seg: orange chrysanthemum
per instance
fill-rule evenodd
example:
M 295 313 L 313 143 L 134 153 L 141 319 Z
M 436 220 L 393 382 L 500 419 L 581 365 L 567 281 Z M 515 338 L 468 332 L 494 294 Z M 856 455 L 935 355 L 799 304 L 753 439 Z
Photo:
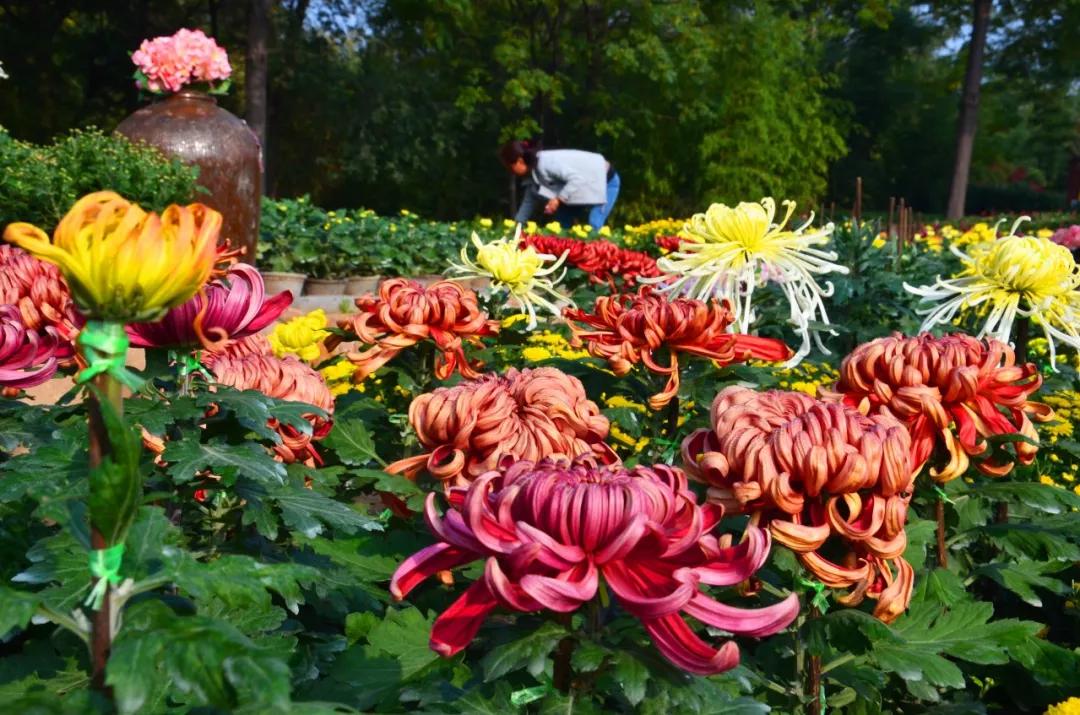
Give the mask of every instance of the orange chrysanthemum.
M 688 473 L 710 484 L 709 498 L 735 512 L 750 513 L 768 525 L 775 539 L 797 553 L 800 562 L 828 587 L 852 589 L 838 600 L 847 605 L 859 604 L 866 596 L 877 599 L 874 615 L 888 623 L 906 610 L 913 584 L 913 570 L 902 557 L 907 542 L 904 527 L 914 476 L 910 463 L 911 440 L 903 425 L 889 415 L 866 416 L 845 405 L 821 402 L 799 392 L 760 392 L 733 385 L 718 393 L 711 408 L 711 427 L 691 434 L 683 443 L 683 456 Z M 824 553 L 843 553 L 838 564 Z
M 74 353 L 73 343 L 85 321 L 77 312 L 69 289 L 58 268 L 51 264 L 36 258 L 20 248 L 0 243 L 0 304 L 9 304 L 17 307 L 26 328 L 44 336 L 46 328 L 52 327 L 60 341 L 57 356 L 61 358 L 69 357 Z
M 219 383 L 241 390 L 253 389 L 273 398 L 310 404 L 324 411 L 328 417 L 314 414 L 304 415 L 311 425 L 311 431 L 304 431 L 271 419 L 269 425 L 278 432 L 282 441 L 274 450 L 286 463 L 301 462 L 312 464 L 322 462 L 312 443 L 326 436 L 332 427 L 333 397 L 320 374 L 304 363 L 291 356 L 280 358 L 274 356 L 265 337 L 256 334 L 232 343 L 221 350 L 206 354 L 207 366 Z
M 420 395 L 410 404 L 409 419 L 421 443 L 430 452 L 395 462 L 387 471 L 413 477 L 422 469 L 443 482 L 445 487 L 464 486 L 482 474 L 496 468 L 503 457 L 533 461 L 551 457 L 571 458 L 591 453 L 610 461 L 613 453 L 603 442 L 609 432 L 609 422 L 595 403 L 587 399 L 582 382 L 554 368 L 547 368 L 508 370 L 505 375 L 492 374 Z
M 655 410 L 663 408 L 677 395 L 679 386 L 679 352 L 710 359 L 724 365 L 753 358 L 781 362 L 794 354 L 782 341 L 726 332 L 734 319 L 728 307 L 715 300 L 708 302 L 683 298 L 673 299 L 654 293 L 652 287 L 644 287 L 635 295 L 597 297 L 592 315 L 576 308 L 564 311 L 577 342 L 584 342 L 592 355 L 607 360 L 615 373 L 620 376 L 626 375 L 634 364 L 641 362 L 654 372 L 669 376 L 664 389 L 649 399 L 650 407 Z M 670 356 L 667 367 L 659 364 L 654 353 L 665 348 Z
M 463 347 L 466 342 L 478 343 L 478 337 L 497 332 L 499 325 L 480 310 L 475 293 L 454 282 L 442 281 L 427 287 L 409 279 L 397 278 L 382 282 L 378 296 L 368 295 L 357 299 L 358 314 L 340 322 L 339 326 L 361 343 L 370 347 L 366 350 L 347 352 L 348 359 L 356 365 L 355 382 L 360 382 L 385 364 L 403 350 L 430 338 L 439 352 L 435 366 L 435 374 L 440 379 L 447 379 L 456 369 L 463 377 L 472 378 L 479 376 L 464 354 Z M 329 349 L 349 339 L 333 336 L 326 341 Z
M 991 457 L 986 436 L 1018 434 L 1037 442 L 1039 437 L 1028 415 L 1042 421 L 1053 417 L 1048 406 L 1028 400 L 1043 382 L 1034 364 L 1016 365 L 1013 349 L 996 339 L 979 340 L 963 333 L 938 337 L 925 333 L 911 339 L 898 334 L 861 345 L 843 360 L 838 383 L 830 390 L 822 389 L 823 400 L 840 401 L 867 414 L 889 413 L 905 424 L 912 436 L 913 448 L 912 465 L 917 471 L 932 458 L 935 446 L 940 445 L 945 450 L 941 460 L 931 466 L 930 473 L 934 480 L 945 483 L 967 471 L 971 457 L 976 457 L 975 466 L 990 476 L 1003 476 L 1012 469 L 1014 461 Z M 1025 465 L 1033 462 L 1039 446 L 1019 441 L 1013 443 L 1016 460 Z

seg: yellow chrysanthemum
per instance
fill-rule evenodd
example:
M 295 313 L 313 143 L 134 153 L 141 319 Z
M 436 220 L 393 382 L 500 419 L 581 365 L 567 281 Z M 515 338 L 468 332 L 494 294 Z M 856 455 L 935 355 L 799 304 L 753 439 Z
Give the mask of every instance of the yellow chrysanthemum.
M 1019 220 L 1009 235 L 965 253 L 953 246 L 953 251 L 963 260 L 964 270 L 949 280 L 938 279 L 930 286 L 913 287 L 905 283 L 905 288 L 931 306 L 920 312 L 926 316 L 921 330 L 928 330 L 936 325 L 951 324 L 961 313 L 973 313 L 984 320 L 978 336 L 990 336 L 1009 343 L 1014 322 L 1018 316 L 1028 318 L 1043 329 L 1050 355 L 1050 365 L 1054 367 L 1056 352 L 1055 339 L 1080 350 L 1080 270 L 1069 250 L 1047 239 L 1015 234 Z
M 353 383 L 352 379 L 356 369 L 348 360 L 340 360 L 319 370 L 332 395 L 338 397 L 352 390 L 363 392 L 365 388 L 363 383 Z
M 307 314 L 276 325 L 268 338 L 274 353 L 279 358 L 291 354 L 306 362 L 312 362 L 318 359 L 321 354 L 321 344 L 330 334 L 327 328 L 327 316 L 321 308 Z
M 451 264 L 450 270 L 464 278 L 489 278 L 494 291 L 505 290 L 511 299 L 510 303 L 517 307 L 529 316 L 528 330 L 536 327 L 536 305 L 557 316 L 561 315 L 561 306 L 572 304 L 569 298 L 555 290 L 555 285 L 565 274 L 565 270 L 555 278 L 548 278 L 563 266 L 567 253 L 559 257 L 538 252 L 531 246 L 520 248 L 520 227 L 513 239 L 496 239 L 484 244 L 474 232 L 471 241 L 476 250 L 476 258 L 469 258 L 468 244 L 461 249 L 461 264 Z
M 149 213 L 112 192 L 96 192 L 80 198 L 59 223 L 51 241 L 43 231 L 28 223 L 13 223 L 4 231 L 4 239 L 59 267 L 70 288 L 75 301 L 86 317 L 117 322 L 153 321 L 162 317 L 168 310 L 189 300 L 209 279 L 218 257 L 217 242 L 222 222 L 221 214 L 203 205 L 170 206 L 160 215 Z
M 696 215 L 685 225 L 679 250 L 658 260 L 657 265 L 667 275 L 647 282 L 666 282 L 668 290 L 704 300 L 714 296 L 731 302 L 739 332 L 746 333 L 755 319 L 752 302 L 754 288 L 771 280 L 779 285 L 789 302 L 791 321 L 802 338 L 802 345 L 789 364 L 796 364 L 809 353 L 811 346 L 811 322 L 829 323 L 822 298 L 832 295 L 832 284 L 828 282 L 823 290 L 814 277 L 832 272 L 847 273 L 847 268 L 834 262 L 837 254 L 817 247 L 828 244 L 834 226 L 830 223 L 817 230 L 809 230 L 813 217 L 795 229 L 785 229 L 795 209 L 795 202 L 783 201 L 787 213 L 781 221 L 775 222 L 776 206 L 773 198 L 763 198 L 760 203 L 743 202 L 734 207 L 714 203 L 705 213 Z M 814 339 L 823 352 L 828 352 L 815 332 Z
M 1067 700 L 1049 707 L 1044 715 L 1080 715 L 1080 697 L 1072 697 Z
M 488 218 L 481 218 L 479 221 L 480 226 L 484 228 L 490 228 L 494 225 L 492 219 Z

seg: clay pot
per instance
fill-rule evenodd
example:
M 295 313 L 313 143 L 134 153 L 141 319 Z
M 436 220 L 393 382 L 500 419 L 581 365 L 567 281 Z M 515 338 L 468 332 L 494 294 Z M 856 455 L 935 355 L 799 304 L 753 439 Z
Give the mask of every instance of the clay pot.
M 349 296 L 360 296 L 376 292 L 383 278 L 382 276 L 353 276 L 348 278 L 345 286 L 344 293 Z
M 346 282 L 344 279 L 324 279 L 308 278 L 305 284 L 304 295 L 333 296 L 337 296 L 344 295 Z
M 198 183 L 210 191 L 194 198 L 223 214 L 222 241 L 229 239 L 233 247 L 245 247 L 244 261 L 253 262 L 258 235 L 262 182 L 262 156 L 258 138 L 245 122 L 217 105 L 215 98 L 203 92 L 183 90 L 136 111 L 117 126 L 116 132 L 133 141 L 142 142 L 157 148 L 170 157 L 200 168 Z
M 298 297 L 302 294 L 307 275 L 299 273 L 261 271 L 267 295 L 275 295 L 283 291 L 287 290 L 291 292 L 294 298 Z

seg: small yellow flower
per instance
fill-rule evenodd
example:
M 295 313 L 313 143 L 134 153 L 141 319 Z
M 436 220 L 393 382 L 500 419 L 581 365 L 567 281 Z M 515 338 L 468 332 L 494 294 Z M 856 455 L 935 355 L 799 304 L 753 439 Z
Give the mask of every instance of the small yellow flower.
M 514 228 L 517 224 L 511 219 L 503 219 L 503 227 L 510 229 Z
M 645 405 L 630 400 L 620 395 L 616 395 L 605 399 L 605 405 L 610 408 L 625 408 L 642 414 L 646 413 L 647 409 Z
M 532 346 L 523 348 L 522 353 L 523 359 L 530 362 L 540 362 L 554 357 L 548 349 L 541 347 Z
M 276 325 L 268 338 L 274 353 L 278 358 L 292 353 L 305 362 L 312 362 L 318 359 L 321 354 L 321 342 L 331 334 L 325 329 L 327 325 L 327 316 L 321 308 L 310 313 Z
M 492 219 L 488 218 L 481 218 L 479 221 L 480 226 L 484 228 L 490 228 L 494 225 Z
M 886 239 L 878 235 L 872 242 L 872 247 L 878 249 L 884 247 L 887 243 Z
M 612 236 L 611 228 L 605 225 L 600 228 L 598 234 L 606 238 Z
M 562 231 L 562 227 L 560 223 L 556 221 L 552 221 L 545 225 L 544 229 L 553 233 L 557 234 Z
M 160 215 L 146 212 L 115 193 L 106 191 L 89 194 L 78 201 L 58 224 L 51 241 L 43 231 L 27 223 L 13 223 L 4 231 L 4 238 L 39 258 L 58 266 L 70 287 L 74 299 L 86 317 L 123 322 L 152 321 L 159 319 L 170 309 L 187 301 L 207 282 L 217 260 L 217 241 L 222 222 L 221 214 L 203 205 L 170 206 Z
M 500 320 L 501 327 L 506 328 L 512 327 L 514 325 L 519 322 L 527 321 L 529 317 L 525 314 L 520 313 L 514 314 Z
M 1045 228 L 1041 228 L 1036 231 L 1035 235 L 1039 238 L 1048 238 L 1052 237 L 1054 232 L 1052 230 Z

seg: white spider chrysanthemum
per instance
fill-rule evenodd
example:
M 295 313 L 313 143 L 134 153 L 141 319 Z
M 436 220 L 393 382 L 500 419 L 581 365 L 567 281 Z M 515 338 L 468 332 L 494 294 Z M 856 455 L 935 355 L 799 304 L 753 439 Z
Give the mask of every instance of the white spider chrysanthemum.
M 771 280 L 779 286 L 789 303 L 791 321 L 803 342 L 788 365 L 798 364 L 811 350 L 811 336 L 822 352 L 829 353 L 811 327 L 812 322 L 829 325 L 823 299 L 833 294 L 833 284 L 818 285 L 815 276 L 831 273 L 848 273 L 848 268 L 836 263 L 837 254 L 817 247 L 827 245 L 834 227 L 830 223 L 818 229 L 809 229 L 814 216 L 795 229 L 784 229 L 796 208 L 794 201 L 783 201 L 787 211 L 782 221 L 774 222 L 776 207 L 774 199 L 768 196 L 758 203 L 742 202 L 734 207 L 714 203 L 704 214 L 696 214 L 685 225 L 678 250 L 658 260 L 657 265 L 667 276 L 648 281 L 667 284 L 663 289 L 704 300 L 712 296 L 729 301 L 739 332 L 746 333 L 756 318 L 752 302 L 754 288 Z
M 1080 268 L 1067 248 L 1048 239 L 1014 234 L 1023 217 L 1014 226 L 1010 234 L 990 243 L 975 246 L 966 254 L 953 245 L 952 250 L 963 262 L 963 270 L 946 281 L 938 277 L 932 285 L 916 287 L 904 283 L 907 290 L 921 298 L 920 303 L 929 304 L 920 314 L 927 315 L 920 330 L 926 331 L 937 325 L 951 325 L 957 317 L 971 313 L 984 322 L 977 337 L 989 336 L 1007 343 L 1011 341 L 1014 323 L 1018 317 L 1027 318 L 1042 329 L 1048 344 L 1051 366 L 1055 366 L 1056 340 L 1080 351 Z
M 562 307 L 573 304 L 569 298 L 556 290 L 555 286 L 565 275 L 565 268 L 557 277 L 549 277 L 563 267 L 568 251 L 561 256 L 539 253 L 531 246 L 520 248 L 520 224 L 512 239 L 505 238 L 483 243 L 474 232 L 471 241 L 476 250 L 476 257 L 470 260 L 467 243 L 461 250 L 461 264 L 452 263 L 450 270 L 457 274 L 453 279 L 488 278 L 491 282 L 491 288 L 496 291 L 504 290 L 521 311 L 529 317 L 528 329 L 533 330 L 537 326 L 536 307 L 540 306 L 557 317 L 562 315 Z

